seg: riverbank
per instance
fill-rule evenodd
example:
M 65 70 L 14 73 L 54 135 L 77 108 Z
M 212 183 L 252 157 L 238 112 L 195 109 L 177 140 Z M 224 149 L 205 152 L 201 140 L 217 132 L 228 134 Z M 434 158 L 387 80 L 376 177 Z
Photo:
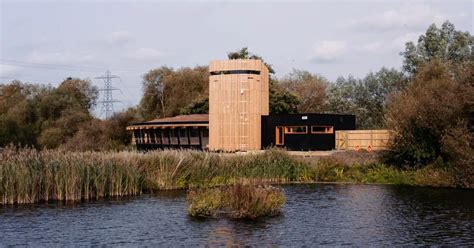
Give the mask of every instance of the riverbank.
M 31 203 L 55 200 L 64 201 L 75 201 L 95 199 L 105 197 L 117 197 L 169 189 L 182 189 L 219 186 L 251 181 L 261 183 L 324 182 L 373 183 L 408 185 L 422 185 L 450 187 L 454 185 L 451 174 L 446 168 L 431 166 L 416 170 L 402 170 L 380 163 L 377 154 L 347 153 L 324 157 L 304 157 L 290 156 L 286 151 L 272 150 L 257 154 L 242 154 L 233 156 L 195 151 L 155 151 L 146 153 L 130 152 L 68 152 L 56 150 L 39 151 L 30 149 L 19 149 L 7 148 L 0 152 L 0 204 L 12 204 Z

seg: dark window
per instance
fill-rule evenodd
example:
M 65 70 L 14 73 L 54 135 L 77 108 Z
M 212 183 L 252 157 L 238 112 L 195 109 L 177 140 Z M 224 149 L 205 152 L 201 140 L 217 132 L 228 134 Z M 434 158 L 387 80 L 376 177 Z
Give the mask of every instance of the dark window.
M 174 128 L 176 129 L 171 129 L 171 144 L 173 145 L 177 145 L 178 143 L 178 135 L 179 129 Z
M 188 143 L 187 135 L 186 132 L 186 128 L 179 128 L 180 142 L 181 145 L 187 145 Z
M 209 132 L 208 128 L 203 128 L 201 129 L 202 131 L 202 144 L 201 144 L 203 149 L 207 148 L 209 141 Z
M 260 75 L 260 71 L 250 70 L 229 70 L 225 71 L 214 71 L 209 73 L 212 75 L 219 75 L 236 74 L 251 74 Z
M 190 129 L 190 140 L 192 145 L 199 145 L 199 129 L 197 127 L 193 127 L 195 128 Z
M 311 133 L 316 134 L 330 134 L 334 133 L 334 129 L 333 126 L 311 126 Z
M 155 130 L 156 144 L 161 144 L 161 129 L 155 129 L 154 132 Z
M 169 135 L 170 129 L 163 129 L 162 132 L 163 141 L 163 145 L 169 145 Z
M 307 134 L 307 126 L 288 126 L 286 127 L 285 128 L 285 134 Z

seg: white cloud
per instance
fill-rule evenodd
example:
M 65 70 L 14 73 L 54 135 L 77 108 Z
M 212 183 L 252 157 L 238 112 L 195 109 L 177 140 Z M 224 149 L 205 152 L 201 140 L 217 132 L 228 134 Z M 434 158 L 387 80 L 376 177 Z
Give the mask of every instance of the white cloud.
M 445 15 L 429 6 L 430 5 L 402 5 L 398 8 L 384 11 L 380 13 L 354 20 L 351 22 L 351 26 L 359 28 L 368 29 L 374 31 L 386 31 L 396 29 L 421 30 L 425 29 L 432 23 L 440 24 L 448 18 Z
M 373 42 L 363 45 L 360 46 L 356 49 L 363 52 L 377 52 L 383 49 L 383 47 L 381 43 L 379 42 Z
M 132 40 L 133 38 L 133 37 L 130 32 L 129 32 L 125 30 L 123 30 L 119 31 L 113 32 L 108 35 L 107 40 L 108 43 L 117 45 L 126 43 Z
M 338 59 L 342 56 L 346 49 L 347 45 L 345 42 L 341 41 L 321 41 L 313 46 L 313 51 L 311 60 L 319 62 L 330 62 L 334 61 Z
M 69 51 L 53 52 L 37 51 L 33 51 L 30 55 L 26 57 L 26 61 L 32 63 L 52 64 L 69 65 L 73 65 L 79 63 L 85 63 L 94 61 L 96 58 L 92 53 L 88 53 L 73 51 L 75 52 Z
M 162 57 L 162 53 L 159 51 L 153 48 L 140 48 L 130 53 L 129 53 L 127 57 L 131 59 L 144 60 L 156 60 L 161 58 Z
M 11 65 L 8 65 L 0 64 L 0 75 L 1 77 L 5 77 L 10 76 L 16 73 L 19 69 L 19 67 Z

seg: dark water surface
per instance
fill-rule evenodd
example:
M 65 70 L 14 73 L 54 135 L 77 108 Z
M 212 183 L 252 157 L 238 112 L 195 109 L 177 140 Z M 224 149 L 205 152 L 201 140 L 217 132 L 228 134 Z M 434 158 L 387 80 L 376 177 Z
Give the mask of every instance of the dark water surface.
M 316 246 L 320 245 L 333 246 L 348 245 L 352 246 L 425 245 L 474 246 L 474 191 L 462 190 L 371 185 L 294 185 L 284 186 L 287 199 L 282 216 L 254 221 L 235 221 L 223 219 L 197 220 L 187 216 L 185 195 L 183 191 L 167 192 L 123 200 L 108 200 L 70 205 L 46 204 L 0 208 L 0 242 L 1 246 L 10 245 L 50 246 L 92 245 L 135 246 L 139 245 L 160 246 L 227 246 L 231 245 L 244 246 Z

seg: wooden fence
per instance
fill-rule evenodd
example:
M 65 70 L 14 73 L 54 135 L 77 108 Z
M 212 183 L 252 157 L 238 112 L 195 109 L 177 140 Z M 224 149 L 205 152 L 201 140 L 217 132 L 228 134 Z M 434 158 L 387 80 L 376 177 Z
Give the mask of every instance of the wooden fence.
M 365 149 L 370 151 L 373 150 L 381 150 L 388 149 L 388 145 L 390 138 L 391 134 L 391 130 L 341 130 L 336 132 L 336 149 L 341 150 L 354 150 Z

